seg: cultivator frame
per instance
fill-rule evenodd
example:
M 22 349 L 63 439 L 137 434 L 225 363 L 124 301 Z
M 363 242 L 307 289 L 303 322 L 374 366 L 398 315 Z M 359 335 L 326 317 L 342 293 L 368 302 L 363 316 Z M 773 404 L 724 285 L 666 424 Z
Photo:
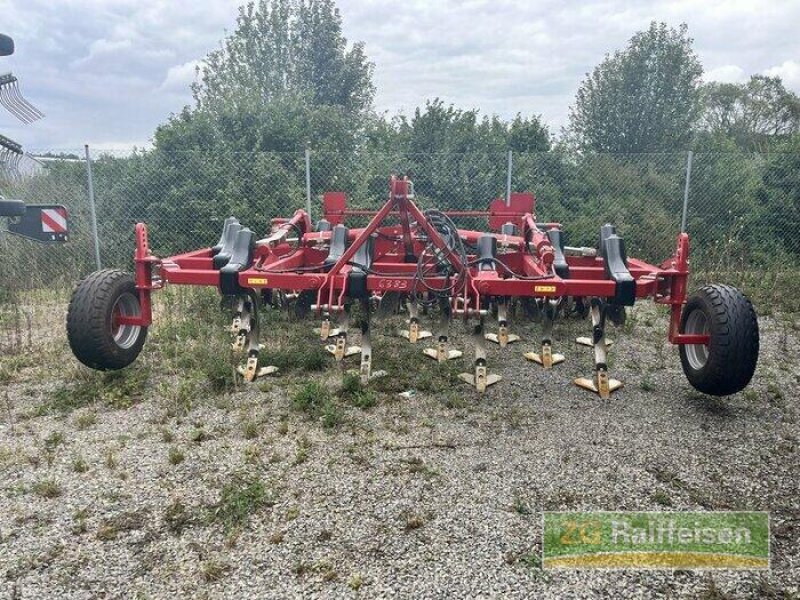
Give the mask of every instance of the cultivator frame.
M 505 347 L 520 338 L 509 331 L 508 305 L 523 301 L 541 316 L 542 334 L 537 350 L 524 355 L 546 369 L 564 361 L 564 355 L 553 351 L 551 333 L 553 322 L 566 303 L 592 318 L 591 337 L 578 339 L 593 346 L 595 368 L 590 377 L 575 379 L 575 383 L 606 398 L 622 385 L 608 374 L 606 320 L 620 322 L 626 307 L 645 297 L 670 308 L 668 339 L 674 345 L 710 348 L 713 328 L 684 332 L 681 321 L 682 308 L 686 302 L 689 271 L 689 235 L 679 233 L 674 254 L 658 266 L 626 256 L 624 243 L 610 224 L 601 227 L 599 249 L 565 247 L 560 223 L 538 223 L 534 195 L 520 192 L 491 202 L 487 211 L 422 211 L 415 202 L 413 183 L 406 177 L 391 176 L 389 198 L 378 211 L 347 208 L 345 194 L 334 191 L 323 195 L 324 217 L 314 227 L 307 211 L 297 210 L 291 218 L 272 218 L 270 235 L 260 240 L 234 218 L 227 219 L 218 245 L 162 259 L 151 253 L 145 224 L 137 223 L 134 281 L 138 310 L 111 310 L 110 332 L 134 328 L 145 330 L 152 322 L 152 293 L 168 284 L 214 286 L 234 301 L 233 348 L 247 352 L 247 360 L 239 371 L 248 382 L 278 370 L 261 362 L 258 317 L 259 297 L 278 291 L 311 309 L 322 321 L 318 331 L 337 361 L 360 354 L 360 377 L 365 383 L 381 372 L 373 372 L 369 314 L 374 303 L 405 298 L 410 328 L 400 334 L 413 344 L 432 337 L 435 344 L 424 353 L 439 362 L 462 356 L 461 351 L 449 347 L 448 329 L 452 320 L 473 321 L 474 359 L 472 370 L 460 377 L 481 392 L 502 378 L 488 371 L 486 341 Z M 356 302 L 362 307 L 361 344 L 349 346 L 349 308 Z M 440 319 L 435 334 L 420 328 L 420 305 L 439 305 Z M 490 233 L 457 228 L 450 217 L 488 218 Z M 485 332 L 485 319 L 496 307 L 498 332 Z M 365 227 L 347 228 L 344 221 L 353 217 L 370 218 Z M 73 349 L 82 361 L 77 332 Z

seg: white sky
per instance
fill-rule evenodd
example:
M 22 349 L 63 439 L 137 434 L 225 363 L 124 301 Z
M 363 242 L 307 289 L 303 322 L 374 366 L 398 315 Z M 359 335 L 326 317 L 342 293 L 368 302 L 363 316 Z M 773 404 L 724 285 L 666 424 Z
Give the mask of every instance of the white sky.
M 800 2 L 727 0 L 642 1 L 589 0 L 581 2 L 492 0 L 408 0 L 402 3 L 370 0 L 339 0 L 346 37 L 365 42 L 368 56 L 375 64 L 376 108 L 381 111 L 410 113 L 427 99 L 439 97 L 458 106 L 509 117 L 517 113 L 540 114 L 555 132 L 564 123 L 580 80 L 609 52 L 624 46 L 630 36 L 655 19 L 674 25 L 686 21 L 709 80 L 744 81 L 753 73 L 779 74 L 790 88 L 800 93 Z M 0 131 L 31 150 L 76 149 L 86 142 L 98 149 L 127 149 L 148 144 L 157 125 L 192 100 L 188 87 L 194 76 L 194 66 L 234 25 L 238 0 L 181 1 L 177 0 L 0 0 L 1 31 L 15 38 L 17 52 L 12 57 L 0 58 L 0 73 L 12 70 L 19 78 L 25 96 L 48 115 L 45 119 L 27 127 L 0 110 Z

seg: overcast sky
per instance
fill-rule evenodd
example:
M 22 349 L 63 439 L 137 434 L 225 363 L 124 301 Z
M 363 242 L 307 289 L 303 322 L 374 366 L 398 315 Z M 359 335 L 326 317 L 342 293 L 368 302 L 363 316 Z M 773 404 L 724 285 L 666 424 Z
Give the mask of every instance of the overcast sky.
M 629 37 L 655 19 L 674 25 L 686 21 L 709 80 L 742 81 L 755 72 L 780 75 L 790 88 L 800 93 L 800 2 L 794 0 L 613 1 L 407 0 L 402 3 L 373 0 L 339 0 L 347 39 L 365 41 L 367 54 L 375 64 L 376 108 L 381 111 L 408 113 L 427 99 L 438 96 L 455 105 L 510 117 L 517 113 L 540 114 L 555 132 L 564 123 L 580 80 L 609 52 L 624 46 Z M 44 120 L 24 127 L 6 112 L 0 112 L 0 131 L 32 150 L 74 149 L 87 142 L 97 149 L 125 149 L 148 144 L 156 126 L 191 100 L 189 88 L 195 65 L 234 25 L 239 0 L 0 0 L 1 31 L 15 38 L 17 53 L 1 60 L 0 73 L 11 70 L 19 77 L 24 95 L 48 115 Z

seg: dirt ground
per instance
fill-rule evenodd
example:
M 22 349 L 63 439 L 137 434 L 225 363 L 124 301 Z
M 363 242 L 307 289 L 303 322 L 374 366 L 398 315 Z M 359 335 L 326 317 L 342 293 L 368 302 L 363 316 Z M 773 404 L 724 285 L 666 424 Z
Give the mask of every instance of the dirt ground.
M 120 374 L 103 376 L 76 365 L 61 333 L 8 347 L 0 362 L 0 598 L 351 597 L 446 598 L 469 597 L 550 598 L 796 598 L 800 589 L 800 451 L 797 397 L 800 389 L 800 315 L 775 314 L 761 318 L 761 355 L 754 381 L 744 392 L 719 400 L 695 392 L 684 378 L 676 349 L 666 342 L 666 317 L 651 306 L 636 307 L 623 328 L 613 331 L 612 374 L 626 385 L 605 402 L 570 383 L 591 371 L 591 350 L 574 344 L 574 336 L 589 333 L 585 320 L 557 325 L 554 345 L 568 360 L 548 372 L 524 360 L 522 352 L 536 348 L 537 324 L 513 323 L 523 340 L 502 350 L 490 348 L 489 367 L 504 379 L 480 397 L 454 377 L 471 361 L 471 343 L 458 326 L 452 341 L 467 357 L 441 368 L 393 333 L 403 323 L 399 316 L 375 326 L 374 368 L 390 373 L 368 390 L 342 384 L 340 369 L 321 353 L 310 322 L 292 323 L 278 317 L 264 328 L 273 360 L 282 361 L 280 375 L 246 386 L 233 385 L 226 345 L 213 332 L 222 327 L 196 311 L 193 299 L 173 298 L 174 308 L 163 306 L 138 363 Z M 554 571 L 540 569 L 542 510 L 768 510 L 771 518 L 772 571 Z M 44 309 L 55 320 L 64 314 L 60 305 Z M 397 393 L 414 389 L 409 399 Z

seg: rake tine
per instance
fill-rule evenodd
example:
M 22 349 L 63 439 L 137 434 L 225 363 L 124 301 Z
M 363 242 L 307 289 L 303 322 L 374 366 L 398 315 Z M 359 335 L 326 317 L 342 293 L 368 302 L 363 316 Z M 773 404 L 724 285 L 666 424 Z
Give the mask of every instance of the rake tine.
M 15 82 L 11 87 L 10 92 L 20 112 L 25 112 L 28 116 L 30 122 L 32 122 L 42 118 L 45 115 L 24 98 L 19 87 L 18 83 Z
M 31 123 L 44 117 L 42 112 L 24 98 L 20 91 L 17 78 L 10 73 L 0 76 L 0 103 L 12 114 L 25 123 Z
M 10 166 L 10 170 L 13 177 L 16 179 L 20 177 L 19 166 L 20 160 L 22 155 L 18 154 L 14 154 L 11 158 L 9 162 Z

